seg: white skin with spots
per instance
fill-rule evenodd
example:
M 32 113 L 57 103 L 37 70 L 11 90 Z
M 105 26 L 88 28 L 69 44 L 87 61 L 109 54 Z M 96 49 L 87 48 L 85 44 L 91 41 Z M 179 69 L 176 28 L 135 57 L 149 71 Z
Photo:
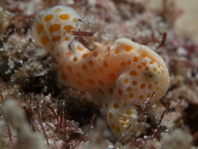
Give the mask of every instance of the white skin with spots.
M 59 78 L 64 85 L 83 90 L 90 93 L 101 105 L 101 113 L 107 116 L 107 122 L 115 136 L 119 137 L 122 133 L 130 124 L 136 113 L 135 106 L 141 106 L 149 97 L 151 102 L 152 103 L 156 103 L 166 92 L 168 88 L 170 80 L 168 70 L 162 58 L 152 50 L 147 47 L 134 42 L 125 38 L 119 38 L 110 46 L 108 46 L 95 42 L 95 48 L 92 52 L 73 37 L 72 32 L 80 29 L 80 26 L 78 22 L 79 16 L 72 8 L 60 6 L 57 6 L 45 11 L 40 12 L 36 17 L 34 22 L 33 31 L 34 32 L 36 41 L 42 45 L 43 47 L 51 52 L 55 58 L 59 67 Z

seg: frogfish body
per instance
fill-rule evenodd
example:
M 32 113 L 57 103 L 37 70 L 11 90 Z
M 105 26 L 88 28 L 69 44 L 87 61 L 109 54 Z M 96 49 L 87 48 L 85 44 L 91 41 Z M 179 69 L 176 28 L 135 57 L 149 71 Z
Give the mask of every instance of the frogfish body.
M 169 73 L 164 61 L 159 55 L 149 48 L 134 42 L 126 38 L 119 38 L 111 45 L 105 45 L 98 42 L 94 42 L 95 47 L 93 51 L 86 47 L 79 41 L 75 37 L 72 33 L 73 31 L 77 31 L 81 29 L 81 25 L 79 25 L 80 16 L 76 12 L 75 10 L 69 7 L 59 6 L 55 6 L 55 7 L 42 11 L 36 16 L 33 27 L 33 31 L 37 42 L 54 56 L 59 67 L 58 77 L 62 83 L 67 86 L 85 91 L 91 94 L 95 100 L 97 100 L 101 105 L 101 113 L 107 117 L 107 122 L 112 131 L 115 136 L 120 136 L 132 122 L 136 112 L 135 107 L 144 104 L 147 99 L 150 99 L 151 104 L 157 102 L 167 91 L 170 81 Z

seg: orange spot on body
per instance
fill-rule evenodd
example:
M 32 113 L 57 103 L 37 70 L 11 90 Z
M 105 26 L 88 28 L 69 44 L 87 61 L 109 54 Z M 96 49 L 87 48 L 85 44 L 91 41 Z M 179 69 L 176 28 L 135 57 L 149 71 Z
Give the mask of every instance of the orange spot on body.
M 109 118 L 109 119 L 113 119 L 113 114 L 111 112 L 108 114 Z
M 124 112 L 128 115 L 131 115 L 132 113 L 133 112 L 129 109 L 128 109 Z
M 144 53 L 141 55 L 144 59 L 146 56 L 146 54 Z
M 148 95 L 147 93 L 147 98 L 150 98 L 151 96 L 150 92 Z
M 150 64 L 153 64 L 155 62 L 152 60 L 151 59 Z
M 78 60 L 77 56 L 76 58 L 75 56 L 73 59 L 73 62 L 77 62 Z
M 129 52 L 133 49 L 132 48 L 131 46 L 126 46 L 124 50 L 126 51 L 124 52 Z
M 69 14 L 62 14 L 58 17 L 62 20 L 66 20 L 69 19 L 70 15 L 69 17 Z
M 79 46 L 78 46 L 75 48 L 79 51 L 83 51 L 83 48 Z
M 156 80 L 155 85 L 158 85 L 158 81 L 157 82 Z
M 131 71 L 130 74 L 132 76 L 137 76 L 137 72 L 135 71 Z
M 136 55 L 133 59 L 133 62 L 138 62 L 138 60 L 139 60 L 137 56 Z
M 106 67 L 108 67 L 108 63 L 106 62 L 103 63 L 104 67 L 108 68 Z
M 144 89 L 146 85 L 145 84 L 141 84 L 140 87 L 142 89 Z
M 113 105 L 114 109 L 118 109 L 119 107 L 120 106 L 116 103 L 114 104 Z
M 132 61 L 130 60 L 128 60 L 127 63 L 129 65 L 131 65 Z
M 97 57 L 98 55 L 97 51 L 94 51 L 93 54 L 94 57 Z
M 88 56 L 88 53 L 84 53 L 82 56 L 83 60 L 84 59 Z
M 129 93 L 131 91 L 131 87 L 127 87 L 126 91 L 127 90 Z
M 89 65 L 91 66 L 95 65 L 94 64 L 92 60 L 89 60 Z
M 115 49 L 114 53 L 117 54 L 119 54 L 120 51 L 117 49 Z
M 93 80 L 89 79 L 87 79 L 87 82 L 91 85 L 95 85 L 95 82 Z
M 49 28 L 49 32 L 52 32 L 50 33 L 58 31 L 60 28 L 60 24 L 52 24 Z
M 64 40 L 69 41 L 71 39 L 69 37 L 65 37 Z
M 141 95 L 139 96 L 139 100 L 143 100 L 144 97 Z
M 72 72 L 72 67 L 71 66 L 67 66 L 67 70 L 70 72 Z
M 125 66 L 125 62 L 121 62 L 121 66 L 124 67 Z
M 126 84 L 130 81 L 126 78 L 124 80 L 125 85 Z
M 78 72 L 76 73 L 77 77 L 81 78 L 83 76 Z
M 123 118 L 121 124 L 123 127 L 127 127 L 128 125 L 127 119 L 125 118 Z
M 66 25 L 65 27 L 64 25 L 64 29 L 67 33 L 71 33 L 71 32 L 74 28 L 74 27 L 70 25 Z
M 116 77 L 114 73 L 113 74 L 112 72 L 108 74 L 108 78 L 112 81 L 115 81 Z
M 133 81 L 132 83 L 135 87 L 137 85 L 137 81 Z
M 36 28 L 37 32 L 37 34 L 40 34 L 43 30 L 43 25 L 42 24 L 38 24 Z
M 141 64 L 144 66 L 146 66 L 146 63 L 144 62 Z
M 52 20 L 53 16 L 50 14 L 44 17 L 45 22 L 46 21 L 48 21 Z
M 59 41 L 61 37 L 59 36 L 53 36 L 52 39 L 53 42 Z
M 138 69 L 142 69 L 142 66 L 140 65 L 137 66 Z
M 150 84 L 148 84 L 148 89 L 152 89 L 152 85 Z
M 149 67 L 145 67 L 145 70 L 148 71 L 149 69 Z
M 85 71 L 87 71 L 87 67 L 84 63 L 82 66 L 82 69 Z
M 104 86 L 104 83 L 100 80 L 98 81 L 100 85 Z
M 48 42 L 49 40 L 47 36 L 43 36 L 42 38 L 41 36 L 40 42 L 44 47 Z
M 133 98 L 134 96 L 134 94 L 132 92 L 130 95 L 129 93 L 129 98 Z

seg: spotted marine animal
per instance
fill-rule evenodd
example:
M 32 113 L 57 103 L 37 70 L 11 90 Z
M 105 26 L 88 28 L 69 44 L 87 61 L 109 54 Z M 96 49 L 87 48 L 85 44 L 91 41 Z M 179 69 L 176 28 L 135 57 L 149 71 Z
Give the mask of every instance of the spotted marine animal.
M 140 106 L 145 103 L 146 100 L 150 100 L 151 105 L 155 103 L 163 96 L 164 96 L 168 88 L 170 80 L 169 73 L 164 61 L 158 54 L 146 46 L 134 42 L 126 38 L 119 38 L 110 45 L 106 45 L 98 42 L 91 41 L 95 48 L 91 50 L 84 46 L 80 41 L 76 39 L 72 32 L 81 30 L 82 26 L 79 24 L 79 20 L 82 20 L 75 10 L 69 7 L 61 6 L 55 6 L 55 7 L 39 12 L 34 21 L 33 30 L 35 39 L 40 45 L 51 53 L 55 58 L 59 67 L 58 77 L 62 84 L 68 86 L 85 91 L 91 94 L 93 98 L 101 104 L 101 113 L 106 116 L 107 122 L 113 133 L 118 138 L 133 121 L 137 112 L 136 107 Z

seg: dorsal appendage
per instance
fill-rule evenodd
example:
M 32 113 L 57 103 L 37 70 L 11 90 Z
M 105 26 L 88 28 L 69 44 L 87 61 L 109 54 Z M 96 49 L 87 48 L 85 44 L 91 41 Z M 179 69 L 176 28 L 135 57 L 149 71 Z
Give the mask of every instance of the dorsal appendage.
M 90 50 L 74 37 L 71 31 L 77 31 L 82 29 L 78 22 L 81 18 L 72 8 L 60 6 L 57 6 L 41 12 L 35 18 L 33 29 L 36 41 L 43 47 L 54 55 L 55 58 L 59 67 L 58 76 L 63 85 L 69 86 L 75 88 L 88 92 L 101 104 L 101 113 L 107 117 L 107 122 L 113 133 L 117 138 L 121 135 L 137 116 L 136 106 L 140 106 L 146 102 L 149 98 L 151 105 L 157 102 L 167 91 L 170 81 L 168 70 L 163 59 L 159 55 L 149 48 L 143 45 L 141 45 L 125 38 L 120 38 L 110 45 L 106 45 L 98 42 L 94 42 L 95 48 L 94 50 Z

